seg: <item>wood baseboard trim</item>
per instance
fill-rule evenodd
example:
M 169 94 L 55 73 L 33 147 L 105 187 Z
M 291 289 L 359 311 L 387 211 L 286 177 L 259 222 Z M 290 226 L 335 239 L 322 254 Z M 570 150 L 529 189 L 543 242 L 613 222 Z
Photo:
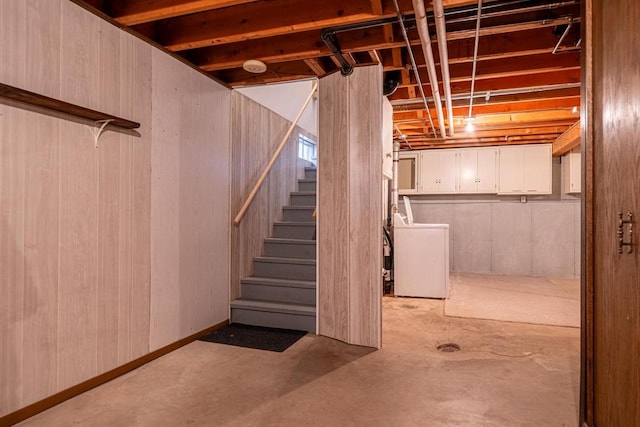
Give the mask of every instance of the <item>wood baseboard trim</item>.
M 198 339 L 203 336 L 230 324 L 228 319 L 217 324 L 182 339 L 145 355 L 141 357 L 95 377 L 48 397 L 2 417 L 0 417 L 0 427 L 6 427 L 14 425 L 63 402 L 103 384 L 142 366 L 158 358 L 176 350 Z

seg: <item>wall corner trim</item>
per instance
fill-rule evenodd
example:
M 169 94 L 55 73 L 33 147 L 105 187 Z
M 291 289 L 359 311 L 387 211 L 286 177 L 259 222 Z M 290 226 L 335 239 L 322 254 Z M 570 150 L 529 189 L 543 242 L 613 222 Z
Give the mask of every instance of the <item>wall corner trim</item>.
M 230 323 L 228 319 L 207 328 L 147 354 L 118 367 L 41 400 L 16 411 L 0 417 L 0 427 L 11 426 L 27 419 L 35 415 L 94 388 L 110 381 L 180 348 L 195 341 L 201 337 L 226 326 Z

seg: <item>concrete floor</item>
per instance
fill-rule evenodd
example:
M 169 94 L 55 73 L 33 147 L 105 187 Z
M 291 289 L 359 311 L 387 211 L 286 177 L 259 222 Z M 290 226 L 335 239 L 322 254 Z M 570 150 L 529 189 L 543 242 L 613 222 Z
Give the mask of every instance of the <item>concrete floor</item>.
M 25 421 L 21 426 L 306 426 L 536 426 L 577 426 L 579 367 L 579 329 L 572 328 L 443 317 L 443 301 L 385 297 L 383 303 L 383 347 L 380 351 L 347 345 L 324 337 L 308 335 L 282 354 L 202 342 L 195 342 L 132 372 Z M 439 353 L 435 346 L 453 341 L 462 347 L 458 353 Z

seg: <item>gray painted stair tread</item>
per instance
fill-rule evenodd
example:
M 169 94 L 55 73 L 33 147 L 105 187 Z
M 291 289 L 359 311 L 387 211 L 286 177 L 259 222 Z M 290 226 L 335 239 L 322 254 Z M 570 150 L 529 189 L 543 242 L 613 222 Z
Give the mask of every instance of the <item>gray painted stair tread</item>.
M 317 182 L 317 180 L 316 178 L 302 178 L 297 180 L 299 181 L 297 182 L 303 182 L 308 183 L 315 182 L 313 183 Z
M 315 196 L 317 192 L 313 191 L 297 191 L 295 192 L 294 192 L 289 193 L 294 196 Z
M 250 310 L 272 312 L 315 316 L 316 314 L 316 310 L 315 306 L 267 301 L 242 299 L 238 299 L 231 302 L 231 308 Z
M 269 263 L 278 263 L 291 264 L 312 265 L 316 265 L 316 260 L 314 259 L 289 258 L 276 257 L 254 257 L 254 261 Z
M 299 206 L 293 205 L 295 206 L 283 206 L 283 209 L 288 210 L 311 210 L 315 209 L 315 206 Z
M 244 278 L 240 281 L 244 284 L 257 284 L 271 286 L 284 286 L 302 288 L 306 288 L 311 289 L 316 287 L 316 281 L 298 280 L 282 279 L 263 277 L 257 277 L 253 276 Z
M 317 223 L 313 222 L 309 222 L 289 221 L 276 221 L 275 220 L 274 225 L 279 225 L 296 226 L 311 227 L 315 227 Z
M 307 245 L 311 245 L 315 246 L 317 241 L 313 240 L 303 239 L 280 238 L 275 237 L 271 237 L 269 238 L 265 238 L 265 242 L 272 243 L 288 244 Z

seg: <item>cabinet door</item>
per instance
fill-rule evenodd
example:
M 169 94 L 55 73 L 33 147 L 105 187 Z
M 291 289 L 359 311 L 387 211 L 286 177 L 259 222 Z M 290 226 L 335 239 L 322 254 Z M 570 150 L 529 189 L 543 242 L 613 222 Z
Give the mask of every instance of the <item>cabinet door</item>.
M 522 146 L 499 147 L 498 188 L 498 192 L 503 194 L 514 193 L 522 193 L 523 179 L 524 153 Z
M 496 176 L 496 162 L 497 152 L 496 148 L 482 148 L 476 150 L 477 154 L 477 193 L 497 193 Z
M 458 151 L 459 161 L 459 184 L 458 191 L 465 193 L 474 193 L 478 191 L 478 150 L 474 149 L 464 149 Z
M 439 150 L 439 174 L 438 193 L 456 193 L 457 179 L 456 167 L 457 155 L 456 150 L 446 149 L 448 150 Z
M 416 193 L 418 190 L 418 184 L 417 180 L 418 174 L 418 153 L 402 153 L 399 155 L 398 170 L 398 190 L 399 194 L 407 194 Z
M 524 146 L 524 179 L 523 192 L 527 193 L 542 194 L 551 194 L 551 169 L 552 165 L 551 144 L 542 144 L 540 145 L 532 145 Z
M 569 160 L 570 158 L 569 167 L 569 188 L 570 192 L 575 193 L 581 193 L 581 153 L 580 148 L 574 148 L 569 154 Z
M 581 154 L 578 148 L 576 152 L 570 152 L 571 159 L 570 166 L 570 188 L 571 192 L 577 193 L 581 193 Z
M 437 193 L 439 188 L 439 183 L 440 179 L 439 175 L 440 167 L 440 153 L 436 150 L 425 150 L 420 153 L 420 187 L 419 192 L 427 194 L 432 193 Z

